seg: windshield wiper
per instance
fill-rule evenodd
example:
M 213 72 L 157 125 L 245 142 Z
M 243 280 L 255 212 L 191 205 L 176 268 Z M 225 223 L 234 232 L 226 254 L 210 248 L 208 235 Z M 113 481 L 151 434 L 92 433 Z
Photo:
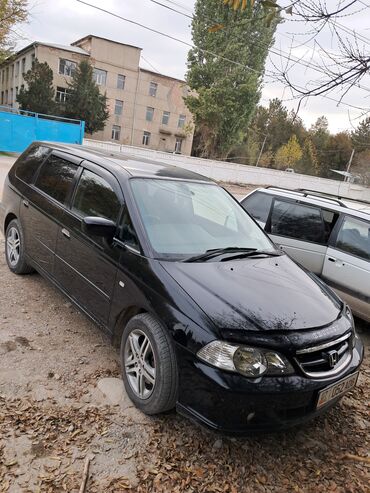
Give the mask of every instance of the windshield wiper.
M 274 251 L 266 250 L 261 250 L 255 249 L 254 251 L 244 252 L 239 252 L 241 253 L 236 252 L 236 255 L 230 255 L 220 260 L 222 261 L 226 261 L 241 258 L 252 257 L 261 255 L 274 257 L 276 256 L 280 256 L 284 254 L 284 252 L 282 251 L 272 250 Z
M 246 254 L 253 253 L 258 250 L 255 248 L 231 247 L 227 247 L 223 248 L 208 249 L 205 253 L 189 257 L 184 259 L 183 262 L 195 262 L 212 259 L 213 258 L 226 253 L 237 253 L 242 254 L 240 253 Z

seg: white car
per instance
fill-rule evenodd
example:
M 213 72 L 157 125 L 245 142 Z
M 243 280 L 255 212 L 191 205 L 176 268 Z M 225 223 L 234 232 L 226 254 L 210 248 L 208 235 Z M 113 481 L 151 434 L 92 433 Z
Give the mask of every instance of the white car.
M 351 307 L 355 315 L 370 322 L 370 203 L 343 198 L 308 190 L 291 190 L 274 187 L 268 187 L 255 190 L 241 200 L 241 204 L 269 235 L 273 241 L 294 259 L 305 267 L 319 276 L 339 294 Z

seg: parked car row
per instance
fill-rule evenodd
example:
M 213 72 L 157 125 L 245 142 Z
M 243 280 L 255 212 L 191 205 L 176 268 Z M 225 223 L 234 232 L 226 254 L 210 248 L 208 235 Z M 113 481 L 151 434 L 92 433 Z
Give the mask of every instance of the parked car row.
M 370 203 L 351 200 L 307 190 L 289 190 L 273 187 L 255 190 L 241 201 L 244 207 L 269 235 L 272 240 L 294 259 L 302 265 L 319 276 L 337 292 L 349 304 L 356 315 L 370 322 Z
M 206 178 L 183 169 L 78 146 L 36 142 L 21 155 L 8 174 L 0 207 L 0 223 L 5 235 L 5 255 L 10 270 L 19 276 L 36 270 L 55 285 L 102 328 L 120 348 L 123 381 L 128 395 L 138 408 L 148 414 L 156 414 L 175 407 L 183 414 L 211 428 L 233 433 L 243 433 L 252 429 L 277 429 L 301 423 L 329 409 L 349 390 L 355 386 L 363 356 L 363 345 L 356 332 L 350 308 L 316 276 L 301 267 L 276 246 L 236 200 L 222 188 Z M 292 231 L 294 214 L 287 214 L 292 201 L 270 197 L 277 209 L 272 217 L 263 206 L 260 219 L 275 236 L 282 232 L 279 218 Z M 319 239 L 318 233 L 313 230 L 322 213 L 311 207 L 309 215 L 300 214 L 309 239 Z M 331 230 L 343 223 L 333 220 L 338 213 L 329 207 L 322 222 L 322 238 L 331 238 Z M 357 254 L 363 252 L 359 241 Z

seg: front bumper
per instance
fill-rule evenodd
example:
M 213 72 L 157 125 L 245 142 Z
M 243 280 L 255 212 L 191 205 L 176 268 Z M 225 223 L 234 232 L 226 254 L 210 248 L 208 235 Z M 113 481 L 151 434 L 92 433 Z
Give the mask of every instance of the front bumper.
M 257 380 L 251 380 L 238 374 L 226 372 L 210 366 L 200 361 L 193 354 L 182 348 L 178 347 L 178 359 L 180 367 L 180 381 L 179 396 L 177 407 L 178 412 L 212 429 L 228 434 L 245 434 L 255 431 L 275 431 L 291 427 L 309 420 L 331 408 L 340 398 L 327 404 L 317 411 L 316 406 L 319 391 L 351 374 L 355 373 L 360 367 L 364 352 L 361 340 L 357 337 L 351 361 L 341 374 L 331 378 L 317 380 L 300 375 L 281 377 L 264 377 Z

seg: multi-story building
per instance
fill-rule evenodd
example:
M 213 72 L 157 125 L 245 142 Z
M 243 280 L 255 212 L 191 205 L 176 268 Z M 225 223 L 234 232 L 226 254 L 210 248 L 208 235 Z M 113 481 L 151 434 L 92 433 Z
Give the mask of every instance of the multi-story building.
M 20 88 L 26 84 L 23 76 L 32 66 L 33 61 L 47 62 L 53 71 L 56 100 L 62 104 L 68 96 L 68 84 L 79 62 L 85 59 L 89 60 L 93 67 L 94 79 L 108 99 L 110 115 L 104 129 L 88 137 L 95 139 L 137 146 L 147 146 L 153 149 L 186 154 L 190 154 L 193 140 L 193 127 L 191 114 L 185 105 L 183 97 L 187 95 L 188 89 L 184 81 L 155 72 L 140 68 L 141 48 L 113 41 L 92 35 L 89 35 L 67 46 L 38 42 L 34 42 L 10 57 L 0 65 L 0 105 L 17 108 L 16 98 Z

